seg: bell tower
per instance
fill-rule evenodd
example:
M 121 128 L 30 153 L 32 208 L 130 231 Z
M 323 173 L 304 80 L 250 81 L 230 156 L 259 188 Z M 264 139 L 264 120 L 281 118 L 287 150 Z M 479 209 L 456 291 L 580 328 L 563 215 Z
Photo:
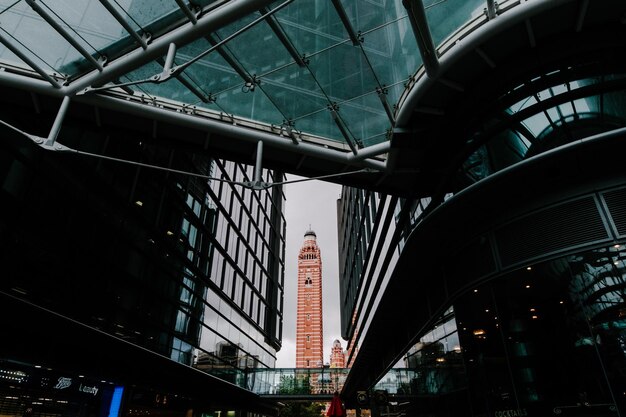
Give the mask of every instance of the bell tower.
M 298 278 L 297 320 L 296 343 L 296 368 L 321 368 L 323 364 L 323 332 L 322 309 L 322 265 L 320 249 L 317 244 L 315 231 L 309 229 L 304 235 L 304 241 L 298 256 Z

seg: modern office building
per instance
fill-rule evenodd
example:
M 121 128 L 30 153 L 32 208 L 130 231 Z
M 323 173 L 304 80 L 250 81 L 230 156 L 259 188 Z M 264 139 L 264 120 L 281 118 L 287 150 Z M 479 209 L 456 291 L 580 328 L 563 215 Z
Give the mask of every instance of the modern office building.
M 323 332 L 322 299 L 322 266 L 321 251 L 317 243 L 317 237 L 314 231 L 308 230 L 304 235 L 304 240 L 298 255 L 297 296 L 296 329 L 296 368 L 321 368 L 323 364 Z
M 437 53 L 428 55 L 428 39 L 420 48 L 426 66 L 396 115 L 396 128 L 390 144 L 402 150 L 394 154 L 395 169 L 413 170 L 412 195 L 396 196 L 346 187 L 338 203 L 343 336 L 348 340 L 350 371 L 343 394 L 352 399 L 360 386 L 370 387 L 400 360 L 416 374 L 407 388 L 415 396 L 404 412 L 413 415 L 443 416 L 576 415 L 610 416 L 626 414 L 626 350 L 624 346 L 624 258 L 625 173 L 622 162 L 626 119 L 622 64 L 615 59 L 623 50 L 625 5 L 610 1 L 530 2 L 482 2 L 463 27 L 448 38 L 434 22 L 449 23 L 459 16 L 451 7 L 424 3 L 426 15 L 417 2 L 405 2 L 418 29 L 428 22 Z
M 75 7 L 48 0 L 0 1 L 0 62 L 2 226 L 2 352 L 3 379 L 31 395 L 48 386 L 56 406 L 92 412 L 105 403 L 130 415 L 149 405 L 199 411 L 221 404 L 257 404 L 262 413 L 272 413 L 261 398 L 201 371 L 210 369 L 233 381 L 233 371 L 250 366 L 270 366 L 281 339 L 283 223 L 281 183 L 285 172 L 347 184 L 340 207 L 342 335 L 347 339 L 349 373 L 341 395 L 348 404 L 404 358 L 419 376 L 405 388 L 417 394 L 408 415 L 624 415 L 623 248 L 626 243 L 624 191 L 626 3 L 622 0 L 388 0 L 382 1 L 324 0 L 275 2 L 266 0 L 168 2 L 92 0 Z M 34 401 L 24 411 L 38 411 Z

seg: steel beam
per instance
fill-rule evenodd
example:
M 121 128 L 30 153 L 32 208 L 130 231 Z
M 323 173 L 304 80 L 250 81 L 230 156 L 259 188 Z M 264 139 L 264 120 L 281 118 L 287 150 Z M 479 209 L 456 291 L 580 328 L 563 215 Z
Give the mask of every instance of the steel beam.
M 59 89 L 61 88 L 61 84 L 47 73 L 37 64 L 26 55 L 10 41 L 11 40 L 4 35 L 2 30 L 0 30 L 0 42 L 8 49 L 18 57 L 31 68 L 39 74 L 43 78 L 49 82 L 53 87 Z
M 424 67 L 428 76 L 433 77 L 437 75 L 439 65 L 436 48 L 432 39 L 424 7 L 422 0 L 403 0 L 403 4 L 407 11 L 408 15 L 417 43 Z
M 393 111 L 387 100 L 387 90 L 380 87 L 377 87 L 376 91 L 387 116 L 392 126 L 395 124 L 395 120 L 394 116 Z
M 576 0 L 529 0 L 512 8 L 487 24 L 481 26 L 463 38 L 463 42 L 458 43 L 455 47 L 439 58 L 439 71 L 443 74 L 451 68 L 464 56 L 482 46 L 487 41 L 501 32 L 511 28 L 517 24 L 522 24 L 525 20 L 545 11 Z M 408 123 L 414 110 L 422 96 L 435 84 L 434 78 L 421 76 L 413 85 L 400 101 L 398 110 L 396 114 L 396 127 L 403 127 Z
M 92 72 L 78 79 L 65 88 L 64 94 L 72 95 L 89 87 L 103 85 L 141 66 L 166 55 L 170 43 L 174 43 L 180 48 L 245 16 L 273 3 L 273 0 L 240 0 L 228 2 L 200 18 L 195 25 L 191 22 L 153 40 L 146 49 L 138 48 L 119 58 L 108 63 L 106 67 L 100 72 Z
M 306 66 L 302 57 L 298 52 L 274 16 L 269 14 L 272 12 L 267 8 L 263 8 L 259 11 L 266 17 L 266 21 L 274 33 L 297 64 L 298 66 L 302 67 Z
M 292 152 L 296 154 L 311 156 L 346 165 L 385 171 L 387 165 L 382 161 L 369 159 L 369 147 L 362 149 L 353 154 L 302 141 L 295 144 L 290 140 L 282 136 L 265 131 L 253 129 L 213 119 L 195 116 L 140 103 L 133 101 L 118 99 L 107 96 L 86 95 L 77 97 L 74 100 L 118 111 L 122 111 L 128 114 L 151 118 L 156 120 L 216 134 L 244 142 L 257 144 L 260 139 L 267 146 Z M 382 146 L 374 145 L 373 153 L 378 154 L 382 153 Z M 0 82 L 2 77 L 0 72 Z
M 372 157 L 381 155 L 389 152 L 391 143 L 387 140 L 378 144 L 369 146 L 365 148 L 359 149 L 356 154 L 348 154 L 348 161 L 357 161 Z
M 135 31 L 130 25 L 127 21 L 111 3 L 107 0 L 99 0 L 100 2 L 107 10 L 120 24 L 127 32 L 133 38 L 140 44 L 143 49 L 147 49 L 147 44 L 146 40 L 137 33 Z
M 99 62 L 81 45 L 42 7 L 38 4 L 37 0 L 25 0 L 28 5 L 38 14 L 75 49 L 87 60 L 101 72 L 104 66 Z
M 101 108 L 105 108 L 176 125 L 183 126 L 214 134 L 220 135 L 247 143 L 263 141 L 265 145 L 275 148 L 285 150 L 304 157 L 310 156 L 336 163 L 357 167 L 374 169 L 380 171 L 387 171 L 386 162 L 368 158 L 387 152 L 388 142 L 360 149 L 355 152 L 347 152 L 304 141 L 294 142 L 286 137 L 267 131 L 257 130 L 214 119 L 206 118 L 144 104 L 134 100 L 126 100 L 103 95 L 81 95 L 71 99 L 76 102 L 86 103 Z M 63 90 L 55 88 L 43 80 L 23 76 L 0 70 L 0 84 L 53 97 L 63 97 Z
M 187 17 L 193 25 L 197 23 L 197 18 L 196 16 L 186 3 L 182 0 L 175 0 L 179 7 Z
M 357 150 L 353 143 L 349 133 L 343 121 L 340 117 L 337 111 L 333 106 L 329 108 L 333 120 L 339 129 L 346 142 L 350 148 L 353 154 L 355 155 L 357 154 Z
M 351 23 L 343 6 L 339 0 L 332 0 L 332 3 L 342 23 L 348 34 L 351 41 L 354 46 L 358 46 L 360 44 L 360 40 L 358 35 L 353 28 Z
M 247 72 L 236 60 L 225 46 L 217 46 L 216 50 L 220 55 L 239 76 L 246 82 L 252 82 L 252 78 Z M 206 37 L 207 41 L 214 47 L 218 45 L 218 41 L 211 35 L 209 33 Z

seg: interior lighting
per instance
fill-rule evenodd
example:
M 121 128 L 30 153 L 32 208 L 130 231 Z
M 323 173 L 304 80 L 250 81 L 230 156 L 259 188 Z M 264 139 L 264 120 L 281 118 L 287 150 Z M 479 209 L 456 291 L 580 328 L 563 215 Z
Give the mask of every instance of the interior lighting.
M 528 289 L 532 286 L 529 285 L 526 285 L 525 288 Z
M 488 313 L 489 311 L 489 309 L 485 309 L 485 312 Z
M 474 293 L 477 293 L 478 291 L 478 289 L 474 289 Z
M 538 319 L 538 316 L 537 315 L 533 315 L 532 318 L 533 319 Z
M 473 331 L 473 335 L 476 336 L 480 336 L 485 334 L 486 333 L 485 330 L 481 329 L 477 329 Z
M 559 301 L 559 304 L 564 304 L 564 301 Z
M 169 236 L 172 236 L 173 234 L 173 232 L 169 230 L 165 233 Z
M 39 369 L 40 367 L 41 369 L 41 365 L 35 365 L 34 367 Z
M 143 206 L 143 202 L 139 200 L 138 200 L 134 203 L 138 206 L 141 207 Z
M 528 271 L 532 270 L 532 268 L 533 267 L 529 266 L 526 268 Z
M 535 308 L 531 308 L 530 311 L 530 312 L 534 312 L 537 310 Z
M 619 244 L 615 244 L 614 247 L 614 248 L 618 249 L 616 248 L 620 248 L 620 245 Z
M 437 357 L 439 358 L 436 358 L 436 362 L 441 363 L 445 362 L 445 358 L 441 357 Z

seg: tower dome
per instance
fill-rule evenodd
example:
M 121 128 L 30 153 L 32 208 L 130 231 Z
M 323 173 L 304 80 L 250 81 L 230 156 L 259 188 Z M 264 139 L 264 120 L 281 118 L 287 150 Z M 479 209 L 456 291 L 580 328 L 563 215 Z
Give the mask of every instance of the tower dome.
M 305 240 L 308 239 L 316 239 L 316 233 L 310 228 L 305 232 L 304 236 Z

